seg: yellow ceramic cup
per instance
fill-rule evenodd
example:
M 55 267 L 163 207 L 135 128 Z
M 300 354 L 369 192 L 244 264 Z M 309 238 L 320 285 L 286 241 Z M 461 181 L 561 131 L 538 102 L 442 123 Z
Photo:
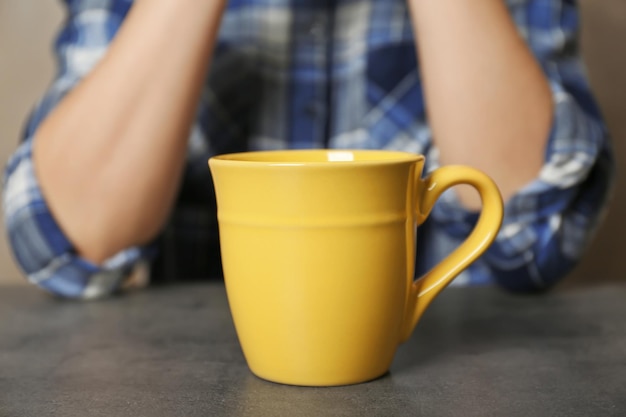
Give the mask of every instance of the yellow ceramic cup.
M 310 150 L 255 152 L 218 156 L 209 161 L 215 184 L 223 265 L 229 303 L 240 342 L 250 369 L 261 378 L 280 383 L 310 386 L 329 386 L 359 383 L 379 377 L 388 371 L 398 345 L 409 337 L 422 313 L 437 294 L 460 272 L 484 252 L 496 236 L 503 217 L 502 199 L 496 186 L 486 175 L 471 168 L 458 166 L 441 167 L 426 178 L 421 178 L 425 158 L 419 155 L 387 151 Z M 416 226 L 424 222 L 441 192 L 457 184 L 468 184 L 476 188 L 482 197 L 483 207 L 479 222 L 470 237 L 446 259 L 421 279 L 414 281 L 414 269 Z

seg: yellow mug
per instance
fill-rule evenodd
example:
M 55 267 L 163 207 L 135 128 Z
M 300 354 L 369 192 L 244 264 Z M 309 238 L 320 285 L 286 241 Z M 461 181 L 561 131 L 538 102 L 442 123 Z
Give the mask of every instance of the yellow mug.
M 433 298 L 465 268 L 485 251 L 495 238 L 501 224 L 503 213 L 502 200 L 496 185 L 484 174 L 472 168 L 457 166 L 442 167 L 423 179 L 424 156 L 402 152 L 335 150 L 289 150 L 244 153 L 216 156 L 209 161 L 215 185 L 224 276 L 230 307 L 241 346 L 251 371 L 261 378 L 280 383 L 305 386 L 331 386 L 353 384 L 375 379 L 388 371 L 399 344 L 408 339 L 420 317 Z M 483 209 L 478 224 L 468 239 L 448 257 L 422 278 L 414 281 L 416 226 L 424 222 L 442 192 L 456 184 L 469 184 L 477 189 L 483 201 Z

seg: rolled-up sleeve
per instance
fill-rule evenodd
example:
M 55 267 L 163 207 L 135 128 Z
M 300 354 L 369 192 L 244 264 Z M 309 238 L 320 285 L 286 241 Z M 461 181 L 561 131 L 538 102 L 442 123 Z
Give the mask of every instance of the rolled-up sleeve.
M 17 262 L 31 282 L 58 296 L 74 298 L 95 298 L 114 293 L 131 273 L 144 265 L 151 252 L 149 248 L 137 247 L 129 248 L 117 254 L 100 265 L 95 265 L 80 257 L 54 218 L 41 191 L 32 158 L 32 149 L 38 127 L 50 112 L 93 68 L 104 54 L 131 5 L 131 1 L 66 0 L 68 18 L 55 44 L 58 67 L 58 74 L 43 98 L 31 114 L 21 143 L 8 162 L 3 183 L 3 208 L 9 241 Z
M 578 50 L 579 15 L 575 1 L 511 0 L 509 6 L 520 31 L 540 63 L 549 81 L 554 100 L 554 119 L 545 153 L 545 162 L 538 178 L 514 195 L 506 204 L 504 223 L 496 241 L 489 250 L 469 271 L 472 280 L 479 282 L 491 280 L 510 290 L 524 292 L 543 290 L 556 283 L 574 267 L 591 241 L 605 211 L 611 188 L 614 166 L 608 133 L 590 91 Z M 432 215 L 436 228 L 457 244 L 467 236 L 477 219 L 477 215 L 466 212 L 461 208 L 453 193 L 448 193 L 437 206 Z

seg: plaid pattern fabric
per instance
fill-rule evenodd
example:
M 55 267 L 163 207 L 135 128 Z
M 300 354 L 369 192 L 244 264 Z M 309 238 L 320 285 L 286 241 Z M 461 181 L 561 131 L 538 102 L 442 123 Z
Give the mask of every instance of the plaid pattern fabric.
M 80 258 L 51 215 L 40 190 L 32 161 L 32 145 L 38 125 L 63 97 L 98 63 L 132 5 L 132 0 L 65 0 L 69 17 L 56 42 L 59 74 L 31 115 L 22 142 L 7 165 L 3 196 L 5 219 L 14 255 L 30 281 L 60 296 L 91 298 L 113 293 L 136 266 L 152 262 L 153 277 L 204 277 L 219 274 L 219 260 L 212 181 L 205 161 L 212 155 L 233 151 L 290 148 L 357 148 L 394 149 L 426 154 L 429 171 L 437 167 L 437 153 L 425 115 L 425 106 L 411 23 L 405 0 L 231 0 L 224 17 L 212 67 L 208 76 L 189 141 L 188 164 L 176 212 L 160 238 L 148 248 L 129 248 L 98 267 Z M 575 0 L 508 0 L 509 9 L 520 31 L 550 80 L 556 111 L 545 158 L 545 165 L 538 178 L 513 197 L 507 205 L 504 226 L 491 250 L 457 279 L 456 284 L 496 282 L 509 289 L 522 291 L 547 288 L 571 269 L 590 240 L 609 194 L 613 166 L 607 133 L 589 89 L 577 49 L 579 18 Z M 476 222 L 476 215 L 462 210 L 451 191 L 443 196 L 427 223 L 420 228 L 419 275 L 461 243 Z

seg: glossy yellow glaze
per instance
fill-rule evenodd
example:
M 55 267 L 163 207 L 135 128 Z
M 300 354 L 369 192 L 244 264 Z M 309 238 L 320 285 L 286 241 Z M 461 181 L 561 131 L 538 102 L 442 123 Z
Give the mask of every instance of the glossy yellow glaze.
M 486 249 L 495 237 L 502 221 L 502 202 L 496 186 L 486 175 L 468 167 L 444 167 L 422 180 L 424 157 L 408 153 L 384 151 L 336 151 L 317 150 L 259 152 L 225 155 L 209 160 L 216 190 L 222 255 L 227 293 L 238 336 L 250 369 L 259 377 L 281 383 L 312 386 L 326 386 L 359 383 L 379 377 L 388 370 L 398 345 L 409 337 L 420 316 L 435 296 Z M 477 228 L 466 242 L 422 279 L 414 281 L 415 229 L 428 215 L 438 197 L 445 189 L 461 182 L 475 186 L 483 197 L 484 206 Z

